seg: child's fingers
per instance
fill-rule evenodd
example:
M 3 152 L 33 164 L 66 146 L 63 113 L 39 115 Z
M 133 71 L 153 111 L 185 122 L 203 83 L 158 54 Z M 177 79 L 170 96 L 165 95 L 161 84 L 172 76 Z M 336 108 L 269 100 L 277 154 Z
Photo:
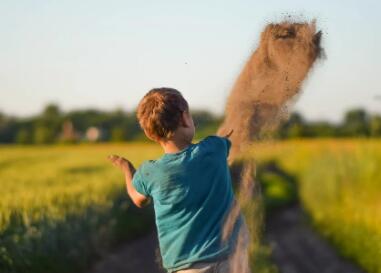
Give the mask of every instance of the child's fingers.
M 224 136 L 227 138 L 229 138 L 232 134 L 234 130 L 232 129 L 229 133 Z
M 107 158 L 111 161 L 114 166 L 120 166 L 124 161 L 128 162 L 129 161 L 124 158 L 117 155 L 109 155 Z
M 110 155 L 106 158 L 109 159 L 111 162 L 116 163 L 114 162 L 118 162 L 122 159 L 118 156 L 116 155 Z
M 107 158 L 108 160 L 113 161 L 115 157 L 114 155 L 108 155 Z

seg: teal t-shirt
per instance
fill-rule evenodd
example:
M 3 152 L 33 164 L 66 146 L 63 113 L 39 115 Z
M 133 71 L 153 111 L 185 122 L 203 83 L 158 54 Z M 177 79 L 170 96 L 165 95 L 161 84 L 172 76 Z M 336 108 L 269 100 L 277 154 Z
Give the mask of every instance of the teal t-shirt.
M 212 261 L 224 258 L 230 254 L 238 235 L 238 231 L 242 221 L 242 215 L 238 218 L 230 238 L 222 242 L 223 225 L 228 213 L 234 202 L 234 197 L 230 173 L 227 162 L 227 158 L 231 144 L 228 139 L 216 136 L 209 136 L 198 143 L 190 145 L 180 152 L 164 155 L 156 160 L 145 161 L 134 174 L 133 184 L 137 191 L 146 196 L 150 196 L 153 201 L 161 255 L 163 259 L 163 265 L 169 272 L 187 268 L 194 262 Z

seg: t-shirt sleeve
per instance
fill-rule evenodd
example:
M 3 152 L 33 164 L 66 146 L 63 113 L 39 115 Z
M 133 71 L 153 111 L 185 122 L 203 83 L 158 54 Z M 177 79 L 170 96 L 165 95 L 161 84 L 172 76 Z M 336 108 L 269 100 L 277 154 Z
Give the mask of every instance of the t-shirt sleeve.
M 149 196 L 149 194 L 147 190 L 147 185 L 144 183 L 146 183 L 143 178 L 142 173 L 142 167 L 140 167 L 135 173 L 133 177 L 132 183 L 134 187 L 136 190 L 137 191 L 145 196 Z
M 220 137 L 221 139 L 222 140 L 223 140 L 226 151 L 226 156 L 228 157 L 230 150 L 231 146 L 231 142 L 228 138 L 224 137 Z
M 231 141 L 227 138 L 226 137 L 214 136 L 209 136 L 204 140 L 210 142 L 215 149 L 221 151 L 223 151 L 226 157 L 228 157 L 231 145 Z

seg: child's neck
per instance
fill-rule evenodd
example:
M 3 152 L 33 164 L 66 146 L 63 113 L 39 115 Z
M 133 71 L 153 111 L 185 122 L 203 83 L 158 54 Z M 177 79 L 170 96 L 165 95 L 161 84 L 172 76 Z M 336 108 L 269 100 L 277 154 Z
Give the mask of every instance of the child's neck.
M 160 142 L 160 144 L 162 147 L 165 153 L 168 154 L 176 153 L 184 149 L 190 145 L 192 141 L 188 141 L 184 139 L 172 139 L 174 140 L 169 140 L 165 142 Z

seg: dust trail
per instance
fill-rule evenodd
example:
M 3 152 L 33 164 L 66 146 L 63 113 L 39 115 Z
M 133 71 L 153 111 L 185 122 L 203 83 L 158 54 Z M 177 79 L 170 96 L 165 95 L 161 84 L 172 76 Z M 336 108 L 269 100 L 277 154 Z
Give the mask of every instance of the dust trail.
M 316 59 L 321 53 L 320 43 L 321 37 L 321 32 L 316 32 L 315 23 L 298 23 L 284 22 L 279 24 L 269 24 L 262 33 L 259 46 L 249 59 L 234 85 L 226 104 L 225 119 L 218 131 L 219 135 L 228 134 L 233 128 L 234 132 L 231 137 L 233 145 L 230 158 L 231 162 L 251 141 L 260 136 L 261 131 L 267 130 L 275 127 L 281 118 L 286 116 L 288 104 L 300 91 L 301 84 Z
M 219 135 L 226 135 L 233 130 L 231 137 L 232 145 L 229 160 L 230 165 L 242 153 L 248 150 L 251 143 L 265 133 L 276 128 L 281 120 L 287 119 L 288 110 L 300 93 L 302 83 L 317 58 L 321 56 L 323 50 L 320 46 L 322 31 L 317 32 L 315 22 L 297 22 L 285 21 L 278 24 L 271 24 L 267 25 L 261 35 L 259 46 L 251 56 L 247 62 L 235 83 L 227 101 L 225 112 L 225 118 L 217 133 Z M 239 181 L 240 187 L 237 204 L 231 211 L 224 228 L 224 235 L 225 239 L 230 233 L 239 213 L 239 207 L 245 209 L 251 207 L 252 212 L 256 215 L 252 215 L 251 219 L 246 219 L 252 236 L 256 236 L 260 227 L 254 218 L 258 214 L 259 208 L 253 208 L 253 194 L 257 190 L 254 182 L 255 162 L 245 160 L 243 164 Z M 244 249 L 243 239 L 239 239 L 237 251 Z M 244 269 L 233 269 L 232 273 L 242 273 Z M 251 242 L 250 251 L 254 251 Z M 237 261 L 233 267 L 239 266 Z

